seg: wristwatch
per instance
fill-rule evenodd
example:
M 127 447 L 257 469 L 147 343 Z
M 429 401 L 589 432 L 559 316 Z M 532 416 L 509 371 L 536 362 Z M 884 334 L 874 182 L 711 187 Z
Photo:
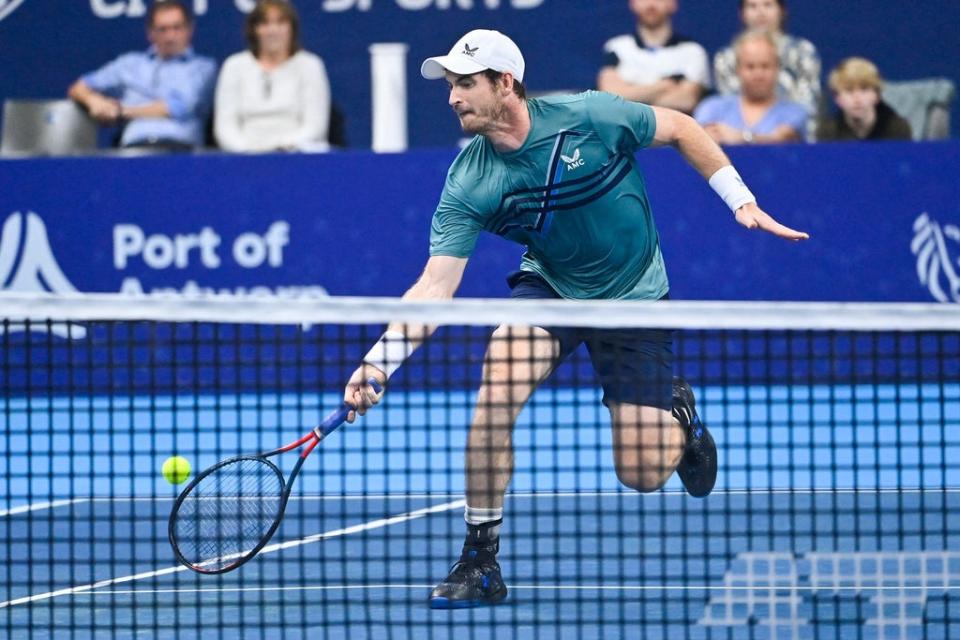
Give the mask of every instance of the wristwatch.
M 741 132 L 742 138 L 745 143 L 749 144 L 753 144 L 755 140 L 753 132 L 749 130 L 745 129 Z

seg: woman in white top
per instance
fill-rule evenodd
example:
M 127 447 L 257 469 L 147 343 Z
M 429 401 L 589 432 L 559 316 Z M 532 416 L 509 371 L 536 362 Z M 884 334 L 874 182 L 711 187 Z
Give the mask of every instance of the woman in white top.
M 215 102 L 215 136 L 221 149 L 232 152 L 303 151 L 326 150 L 330 111 L 330 88 L 324 65 L 319 57 L 300 48 L 298 15 L 288 0 L 259 0 L 246 20 L 246 35 L 250 50 L 231 55 L 224 63 L 218 79 Z

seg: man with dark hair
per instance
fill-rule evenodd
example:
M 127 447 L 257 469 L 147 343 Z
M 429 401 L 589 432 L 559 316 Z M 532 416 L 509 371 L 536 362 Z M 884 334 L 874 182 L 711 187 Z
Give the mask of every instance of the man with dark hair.
M 678 0 L 630 0 L 630 8 L 638 20 L 635 33 L 618 36 L 604 44 L 605 60 L 597 80 L 597 89 L 619 95 L 625 99 L 679 110 L 690 114 L 710 85 L 707 53 L 699 43 L 676 34 L 672 26 L 672 17 L 678 10 Z
M 186 150 L 203 144 L 211 106 L 217 66 L 212 59 L 196 55 L 191 47 L 194 25 L 193 17 L 188 8 L 178 0 L 160 0 L 152 5 L 147 13 L 146 34 L 151 46 L 146 51 L 126 53 L 97 70 L 81 77 L 69 88 L 68 95 L 86 108 L 95 119 L 106 124 L 123 124 L 123 131 L 120 143 L 123 147 L 140 146 Z
M 677 111 L 632 102 L 601 92 L 527 100 L 519 96 L 526 65 L 517 44 L 497 31 L 475 30 L 463 36 L 446 55 L 427 59 L 420 69 L 426 79 L 446 79 L 450 103 L 465 133 L 477 134 L 452 164 L 432 222 L 429 259 L 419 280 L 406 292 L 404 299 L 444 299 L 453 297 L 480 232 L 485 230 L 527 246 L 520 270 L 507 278 L 515 298 L 660 300 L 667 297 L 669 287 L 644 181 L 636 165 L 635 151 L 653 144 L 673 144 L 724 200 L 741 225 L 794 241 L 808 236 L 783 226 L 763 212 L 723 152 L 693 119 Z M 658 491 L 676 470 L 689 494 L 699 498 L 711 493 L 717 474 L 716 445 L 696 413 L 693 392 L 686 382 L 672 376 L 672 336 L 668 330 L 582 330 L 575 328 L 501 326 L 493 334 L 486 357 L 466 454 L 466 538 L 461 555 L 448 576 L 430 595 L 432 608 L 458 608 L 498 602 L 507 596 L 497 557 L 505 494 L 513 469 L 512 428 L 526 401 L 555 368 L 582 343 L 586 343 L 601 384 L 612 423 L 615 473 L 623 484 L 640 492 Z M 391 375 L 434 329 L 394 322 L 367 354 L 346 385 L 344 397 L 361 415 L 380 400 L 372 379 L 384 386 Z

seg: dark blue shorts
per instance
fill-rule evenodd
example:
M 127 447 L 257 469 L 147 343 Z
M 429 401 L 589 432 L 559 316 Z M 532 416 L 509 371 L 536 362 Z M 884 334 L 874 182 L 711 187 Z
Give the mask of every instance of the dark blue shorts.
M 561 357 L 565 358 L 583 343 L 587 346 L 593 367 L 604 391 L 603 404 L 622 403 L 656 407 L 666 410 L 672 409 L 673 332 L 669 330 L 649 329 L 608 329 L 569 327 L 542 327 L 560 342 Z M 511 297 L 521 299 L 558 299 L 562 297 L 537 273 L 518 271 L 510 274 L 506 280 L 511 288 Z

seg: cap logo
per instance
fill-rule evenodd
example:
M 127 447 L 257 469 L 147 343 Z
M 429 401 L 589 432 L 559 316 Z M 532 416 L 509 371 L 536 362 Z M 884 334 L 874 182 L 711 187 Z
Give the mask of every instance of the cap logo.
M 465 42 L 463 54 L 472 57 L 474 57 L 479 47 L 479 46 L 472 48 Z

